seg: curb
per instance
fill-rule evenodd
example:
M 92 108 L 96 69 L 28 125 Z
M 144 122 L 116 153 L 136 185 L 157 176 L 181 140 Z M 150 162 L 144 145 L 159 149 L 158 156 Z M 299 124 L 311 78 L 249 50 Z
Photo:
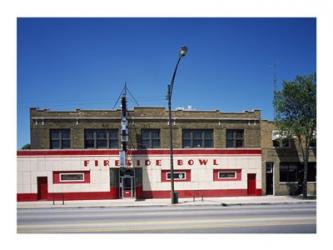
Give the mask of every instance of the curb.
M 271 202 L 253 203 L 230 203 L 232 204 L 225 203 L 221 203 L 221 206 L 245 206 L 268 205 L 281 205 L 304 204 L 309 204 L 316 203 L 316 200 L 312 200 L 314 201 L 310 201 L 292 202 Z
M 58 208 L 75 208 L 79 209 L 90 208 L 130 208 L 153 207 L 192 207 L 199 206 L 197 207 L 208 206 L 220 206 L 224 207 L 241 206 L 262 206 L 283 205 L 287 205 L 308 204 L 312 204 L 316 203 L 316 200 L 309 200 L 307 201 L 291 202 L 287 201 L 283 202 L 266 202 L 232 203 L 228 203 L 224 202 L 220 203 L 192 204 L 181 203 L 175 204 L 158 204 L 136 205 L 94 205 L 90 206 L 80 205 L 61 205 L 61 204 L 50 206 L 52 205 L 44 206 L 33 206 L 21 207 L 17 207 L 17 209 L 40 209 L 51 208 L 49 209 Z

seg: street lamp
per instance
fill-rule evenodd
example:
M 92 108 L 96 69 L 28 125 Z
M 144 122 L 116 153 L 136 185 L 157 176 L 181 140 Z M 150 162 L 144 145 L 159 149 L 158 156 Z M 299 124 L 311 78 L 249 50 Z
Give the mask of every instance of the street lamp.
M 174 82 L 178 67 L 181 58 L 185 56 L 187 52 L 187 48 L 188 47 L 185 46 L 181 47 L 179 52 L 179 56 L 174 72 L 170 83 L 168 86 L 168 92 L 167 96 L 168 102 L 169 120 L 168 118 L 169 124 L 169 128 L 170 136 L 169 134 L 170 142 L 170 159 L 171 189 L 171 203 L 174 204 L 178 203 L 178 199 L 177 195 L 174 190 L 174 175 L 173 156 L 173 144 L 172 125 L 171 105 L 171 101 L 172 95 Z

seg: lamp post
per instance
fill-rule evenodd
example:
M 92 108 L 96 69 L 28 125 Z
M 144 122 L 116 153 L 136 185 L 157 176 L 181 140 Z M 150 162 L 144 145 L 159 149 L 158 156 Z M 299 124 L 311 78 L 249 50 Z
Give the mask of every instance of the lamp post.
M 187 47 L 183 46 L 182 48 L 181 46 L 179 53 L 179 57 L 170 83 L 168 86 L 168 92 L 167 97 L 168 101 L 168 105 L 169 119 L 168 118 L 169 124 L 169 128 L 170 136 L 169 134 L 170 144 L 170 164 L 171 184 L 171 204 L 175 204 L 178 203 L 178 198 L 174 190 L 174 176 L 173 155 L 173 145 L 172 124 L 171 103 L 171 102 L 173 87 L 175 78 L 177 71 L 181 58 L 185 56 L 187 52 Z

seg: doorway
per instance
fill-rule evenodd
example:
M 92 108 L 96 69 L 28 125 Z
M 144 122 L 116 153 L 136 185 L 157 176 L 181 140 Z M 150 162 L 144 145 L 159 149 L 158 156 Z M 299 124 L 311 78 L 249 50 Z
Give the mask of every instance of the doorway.
M 132 169 L 125 169 L 121 168 L 119 172 L 119 192 L 120 198 L 132 198 L 135 196 L 134 187 L 134 170 Z
M 47 177 L 37 177 L 37 199 L 40 200 L 47 200 L 48 198 L 48 184 Z
M 267 162 L 266 165 L 266 195 L 273 195 L 273 162 Z
M 247 188 L 247 194 L 250 196 L 255 196 L 256 194 L 256 174 L 248 174 L 247 177 L 248 177 L 247 182 L 248 185 L 247 186 L 248 190 Z

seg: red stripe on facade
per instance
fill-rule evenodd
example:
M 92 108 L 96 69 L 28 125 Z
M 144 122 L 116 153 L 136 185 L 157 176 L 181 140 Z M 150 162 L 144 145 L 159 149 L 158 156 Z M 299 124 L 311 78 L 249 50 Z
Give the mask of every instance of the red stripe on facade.
M 137 199 L 141 199 L 145 198 L 143 196 L 143 186 L 141 185 L 139 185 L 135 187 L 136 200 Z
M 232 190 L 177 190 L 176 193 L 178 193 L 178 197 L 181 198 L 189 198 L 196 197 L 200 198 L 205 197 L 213 197 L 234 196 L 247 196 L 247 189 L 236 189 Z M 144 191 L 144 197 L 149 198 L 170 198 L 170 191 Z
M 17 156 L 87 156 L 92 155 L 90 156 L 99 155 L 114 156 L 119 155 L 119 150 L 91 150 L 86 149 L 82 150 L 21 150 L 17 151 Z M 261 149 L 254 149 L 174 149 L 173 152 L 176 155 L 261 155 Z M 148 150 L 129 150 L 127 155 L 169 155 L 171 150 L 165 149 L 160 149 L 156 150 L 150 149 Z
M 227 190 L 175 190 L 178 194 L 179 198 L 190 198 L 195 197 L 199 198 L 212 197 L 222 197 L 243 196 L 248 196 L 247 193 L 247 189 L 229 189 Z M 143 196 L 146 198 L 170 198 L 170 191 L 143 191 Z M 260 190 L 262 189 L 258 189 L 257 188 L 256 193 L 257 196 L 261 196 L 262 191 Z
M 22 194 L 17 194 L 17 201 L 37 201 L 37 193 L 20 193 Z
M 119 197 L 119 187 L 115 186 L 111 186 L 110 188 L 110 192 L 111 198 L 109 199 L 118 199 Z
M 114 187 L 108 192 L 81 192 L 59 193 L 48 193 L 48 201 L 56 200 L 54 201 L 69 200 L 91 200 L 114 199 L 118 199 L 118 188 Z M 178 194 L 179 198 L 190 198 L 195 197 L 199 198 L 206 197 L 219 197 L 242 196 L 247 196 L 247 189 L 231 189 L 227 190 L 175 190 Z M 137 195 L 136 199 L 162 198 L 170 198 L 170 191 L 158 190 L 160 191 L 143 191 L 141 186 L 136 189 Z M 37 201 L 37 193 L 30 193 L 24 194 L 20 193 L 22 194 L 17 194 L 17 202 Z M 255 196 L 261 196 L 262 192 L 262 189 L 257 189 Z
M 21 151 L 17 151 L 17 156 L 72 156 L 91 155 L 119 155 L 119 150 L 19 150 Z

